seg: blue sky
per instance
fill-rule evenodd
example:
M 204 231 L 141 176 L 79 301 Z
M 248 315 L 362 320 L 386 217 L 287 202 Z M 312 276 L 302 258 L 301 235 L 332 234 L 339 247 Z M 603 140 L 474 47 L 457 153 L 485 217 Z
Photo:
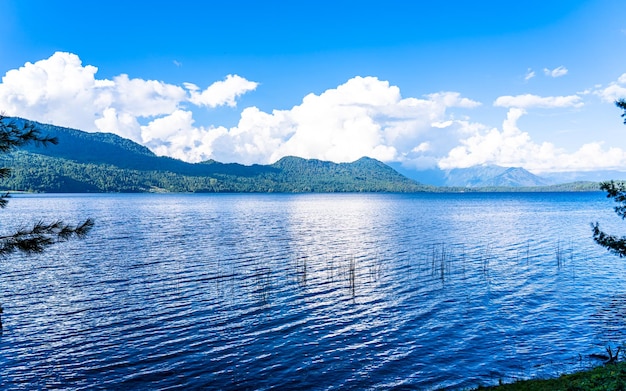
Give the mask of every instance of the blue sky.
M 467 2 L 377 1 L 131 1 L 84 2 L 66 1 L 0 0 L 4 18 L 0 28 L 0 109 L 7 114 L 89 131 L 113 132 L 150 147 L 155 153 L 192 161 L 211 159 L 227 162 L 270 163 L 286 155 L 350 162 L 364 155 L 414 168 L 450 168 L 486 164 L 524 167 L 534 172 L 604 169 L 626 170 L 626 129 L 612 101 L 626 94 L 626 2 L 610 0 L 586 1 Z

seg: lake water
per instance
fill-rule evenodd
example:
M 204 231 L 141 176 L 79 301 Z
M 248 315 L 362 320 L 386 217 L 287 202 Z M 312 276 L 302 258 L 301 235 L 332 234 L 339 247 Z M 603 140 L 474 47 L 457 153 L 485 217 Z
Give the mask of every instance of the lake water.
M 97 224 L 87 239 L 58 244 L 39 256 L 14 255 L 0 260 L 0 301 L 4 307 L 4 329 L 0 341 L 0 388 L 5 389 L 289 389 L 462 389 L 518 379 L 552 376 L 602 363 L 590 357 L 626 341 L 626 261 L 611 255 L 592 242 L 590 224 L 598 220 L 606 230 L 618 234 L 626 230 L 603 193 L 457 194 L 155 195 L 15 195 L 2 213 L 2 231 L 58 218 L 75 223 L 93 216 Z

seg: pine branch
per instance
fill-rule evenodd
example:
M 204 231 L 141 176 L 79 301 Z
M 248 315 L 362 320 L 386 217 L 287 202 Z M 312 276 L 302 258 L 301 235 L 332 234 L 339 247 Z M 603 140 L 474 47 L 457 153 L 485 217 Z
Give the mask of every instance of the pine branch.
M 621 182 L 610 181 L 608 182 L 604 182 L 600 184 L 600 189 L 607 192 L 607 198 L 611 198 L 619 205 L 614 208 L 616 214 L 624 219 L 626 218 L 626 182 Z
M 624 98 L 620 99 L 615 102 L 616 106 L 624 111 L 625 112 L 620 115 L 624 118 L 624 124 L 626 124 L 626 99 L 622 99 Z
M 0 195 L 0 209 L 2 209 L 6 207 L 8 203 L 8 199 L 10 198 L 10 195 L 7 191 L 7 193 Z
M 619 256 L 620 258 L 626 256 L 626 237 L 619 237 L 612 235 L 607 234 L 601 230 L 597 222 L 594 224 L 592 224 L 593 240 L 598 244 L 604 247 L 609 251 L 614 254 Z
M 53 244 L 66 241 L 74 237 L 81 238 L 85 237 L 93 227 L 94 223 L 94 219 L 89 219 L 76 226 L 66 224 L 61 221 L 57 221 L 47 224 L 40 221 L 34 225 L 32 229 L 21 229 L 10 235 L 0 236 L 0 256 L 5 256 L 18 251 L 30 254 L 43 252 L 45 248 Z
M 5 167 L 1 167 L 3 168 L 0 168 L 0 179 L 8 178 L 9 177 L 11 173 L 11 169 Z
M 43 136 L 33 123 L 26 121 L 22 126 L 18 126 L 15 120 L 10 120 L 4 115 L 0 113 L 0 153 L 6 153 L 18 147 L 31 143 L 42 146 L 47 146 L 50 144 L 58 144 L 58 139 L 55 137 Z M 3 166 L 0 170 L 0 180 L 9 177 L 11 173 L 11 169 Z M 0 209 L 5 208 L 8 203 L 9 193 L 0 195 Z
M 593 240 L 598 244 L 604 247 L 609 251 L 621 257 L 626 256 L 626 237 L 620 237 L 603 232 L 600 228 L 598 222 L 592 224 Z M 600 189 L 607 192 L 607 198 L 611 198 L 619 205 L 614 207 L 615 213 L 623 219 L 626 219 L 626 182 L 622 181 L 618 182 L 612 181 L 600 183 Z M 621 98 L 615 102 L 616 106 L 624 111 L 620 116 L 624 119 L 624 124 L 626 124 L 626 99 Z M 611 355 L 610 349 L 609 354 Z
M 29 143 L 33 143 L 39 146 L 46 146 L 50 144 L 58 144 L 58 139 L 55 137 L 43 136 L 33 123 L 26 122 L 20 127 L 17 125 L 15 120 L 7 121 L 7 117 L 3 115 L 0 115 L 0 151 L 5 153 Z
M 598 222 L 592 224 L 593 240 L 598 244 L 606 248 L 607 250 L 620 257 L 626 256 L 626 237 L 620 237 L 603 232 L 600 228 Z M 607 198 L 611 198 L 619 205 L 614 208 L 615 213 L 623 219 L 626 219 L 626 182 L 607 181 L 600 184 L 600 189 L 607 192 Z

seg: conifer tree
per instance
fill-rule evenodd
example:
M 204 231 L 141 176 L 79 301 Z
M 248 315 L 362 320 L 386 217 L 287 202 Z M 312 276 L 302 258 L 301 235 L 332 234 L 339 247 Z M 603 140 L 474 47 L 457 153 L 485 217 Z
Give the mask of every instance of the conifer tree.
M 68 240 L 74 237 L 83 238 L 93 227 L 94 221 L 90 218 L 75 226 L 71 225 L 59 220 L 49 223 L 37 222 L 30 228 L 20 228 L 11 233 L 0 235 L 0 256 L 5 256 L 18 251 L 26 253 L 39 253 L 52 244 Z M 47 146 L 51 144 L 58 144 L 57 138 L 43 135 L 31 122 L 24 121 L 20 126 L 15 119 L 10 119 L 0 113 L 0 153 L 7 153 L 15 149 L 30 143 L 42 146 Z M 8 192 L 0 195 L 0 208 L 6 208 L 10 196 Z M 0 179 L 8 177 L 11 172 L 10 168 L 0 167 Z M 0 304 L 0 333 L 2 329 L 2 308 Z
M 601 230 L 597 222 L 592 224 L 593 236 L 594 241 L 616 255 L 622 257 L 626 256 L 626 236 L 618 236 L 608 234 Z M 618 182 L 610 181 L 601 183 L 600 188 L 607 192 L 607 198 L 611 198 L 619 205 L 614 208 L 615 213 L 623 219 L 626 219 L 626 182 Z M 617 107 L 624 111 L 621 115 L 624 119 L 624 124 L 626 124 L 626 99 L 621 99 L 615 102 Z
M 18 251 L 29 253 L 40 253 L 49 245 L 75 237 L 82 238 L 89 232 L 94 223 L 92 219 L 88 219 L 75 227 L 58 220 L 51 223 L 38 222 L 34 224 L 32 228 L 21 228 L 13 233 L 0 236 L 0 257 Z M 0 115 L 0 153 L 6 153 L 29 143 L 45 146 L 52 144 L 58 144 L 58 138 L 45 136 L 32 124 L 26 121 L 20 127 L 15 120 L 8 120 L 5 116 Z M 9 193 L 0 195 L 0 208 L 5 208 L 10 197 Z M 11 174 L 10 168 L 2 167 L 0 171 L 0 178 L 5 178 Z

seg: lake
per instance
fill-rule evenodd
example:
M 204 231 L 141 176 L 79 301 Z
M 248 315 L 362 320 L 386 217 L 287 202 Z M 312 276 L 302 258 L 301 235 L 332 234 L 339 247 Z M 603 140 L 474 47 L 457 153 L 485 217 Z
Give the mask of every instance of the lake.
M 622 234 L 626 228 L 603 193 L 394 194 L 248 194 L 214 195 L 170 194 L 15 195 L 2 213 L 2 232 L 58 218 L 75 224 L 91 216 L 97 223 L 87 239 L 58 244 L 38 256 L 13 255 L 0 260 L 0 300 L 4 308 L 4 329 L 0 341 L 0 388 L 5 389 L 265 389 L 462 389 L 520 379 L 554 376 L 602 363 L 590 357 L 626 341 L 626 261 L 608 253 L 592 241 L 590 223 L 597 221 L 610 233 Z

